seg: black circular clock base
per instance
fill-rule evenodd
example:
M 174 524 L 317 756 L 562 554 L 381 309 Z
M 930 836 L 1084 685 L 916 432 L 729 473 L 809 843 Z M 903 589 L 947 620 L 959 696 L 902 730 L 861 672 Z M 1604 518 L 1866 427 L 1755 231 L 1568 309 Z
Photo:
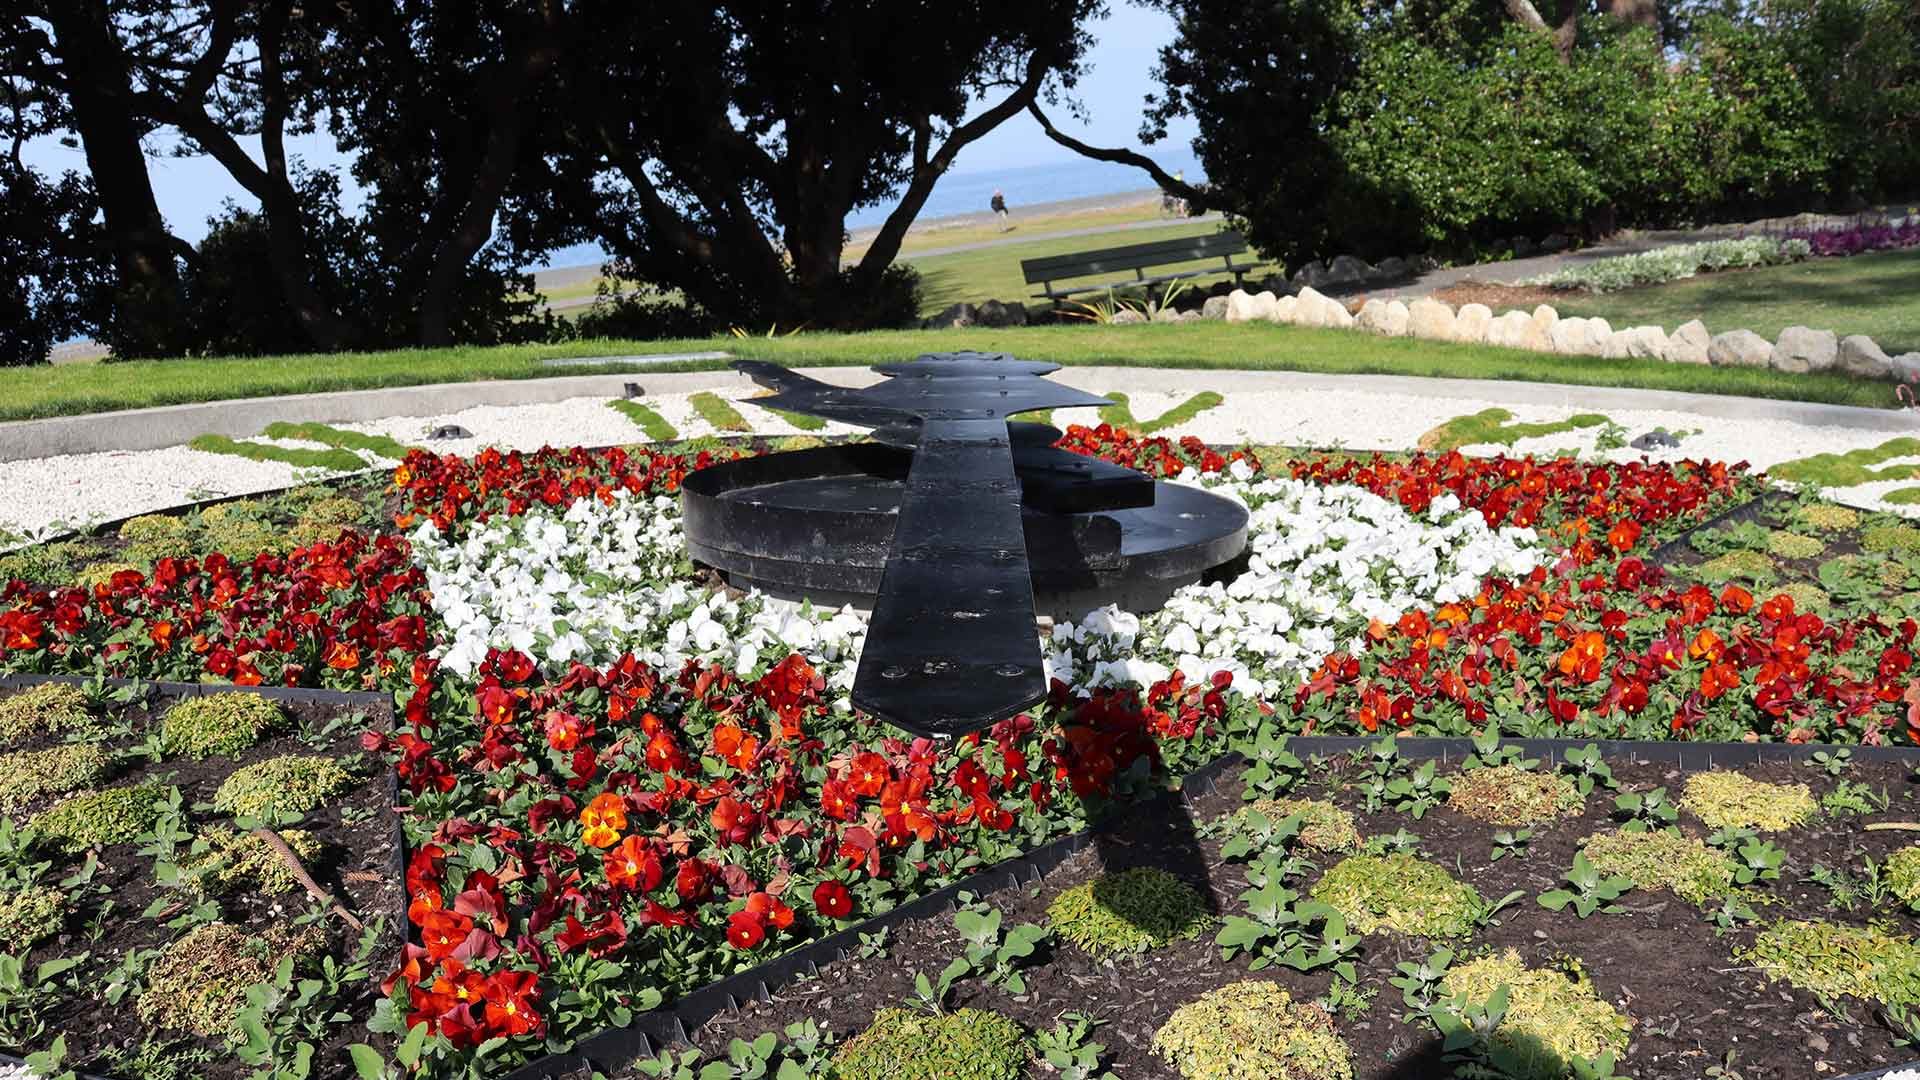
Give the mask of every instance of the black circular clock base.
M 693 561 L 717 570 L 733 585 L 820 605 L 869 607 L 881 588 L 913 449 L 861 442 L 769 455 L 715 465 L 688 476 L 683 489 L 684 529 Z M 1015 439 L 1015 456 L 1033 458 L 1018 474 L 1026 488 L 1021 518 L 1037 612 L 1071 616 L 1111 602 L 1133 611 L 1156 608 L 1177 588 L 1239 558 L 1245 547 L 1247 512 L 1237 503 L 1188 486 L 1154 481 L 1101 462 Z M 1131 483 L 1129 501 L 1145 504 L 1114 509 L 1050 511 L 1039 507 L 1096 501 L 1083 489 L 1102 488 L 1110 504 L 1116 484 Z M 964 603 L 965 582 L 956 582 L 956 600 Z

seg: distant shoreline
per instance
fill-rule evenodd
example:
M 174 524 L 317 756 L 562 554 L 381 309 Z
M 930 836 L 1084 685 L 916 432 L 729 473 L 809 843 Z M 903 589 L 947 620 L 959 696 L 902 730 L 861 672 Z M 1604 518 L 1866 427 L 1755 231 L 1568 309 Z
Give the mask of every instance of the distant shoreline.
M 1017 223 L 1023 217 L 1117 208 L 1158 202 L 1162 194 L 1156 187 L 1023 205 L 1017 201 L 1017 191 L 1009 200 L 1010 219 Z M 976 227 L 990 222 L 995 215 L 985 207 L 977 211 L 916 220 L 910 232 L 921 236 L 949 229 Z M 597 279 L 600 275 L 600 264 L 596 262 L 536 271 L 534 277 L 537 289 L 555 288 Z M 850 230 L 848 246 L 864 247 L 877 235 L 882 226 L 868 225 Z

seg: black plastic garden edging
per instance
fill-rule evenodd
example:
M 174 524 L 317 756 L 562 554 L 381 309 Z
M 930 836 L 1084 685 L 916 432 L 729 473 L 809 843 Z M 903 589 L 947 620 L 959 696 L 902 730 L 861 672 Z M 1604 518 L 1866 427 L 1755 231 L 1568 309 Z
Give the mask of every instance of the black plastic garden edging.
M 607 1029 L 580 1039 L 571 1050 L 526 1063 L 502 1080 L 559 1080 L 623 1067 L 675 1043 L 687 1043 L 705 1022 L 750 1000 L 765 1001 L 802 974 L 817 974 L 821 966 L 841 959 L 859 945 L 861 938 L 915 919 L 952 912 L 962 891 L 985 897 L 1015 886 L 1032 883 L 1133 816 L 1165 803 L 1210 792 L 1220 775 L 1243 759 L 1230 752 L 1185 775 L 1180 790 L 1130 805 L 1085 831 L 1065 836 L 841 931 L 799 947 L 772 960 L 694 991 L 671 1005 L 641 1015 L 627 1028 Z M 1864 761 L 1920 764 L 1920 748 L 1845 746 L 1829 744 L 1643 742 L 1624 740 L 1514 739 L 1501 742 L 1560 762 L 1568 751 L 1597 745 L 1604 758 L 1615 761 L 1669 764 L 1686 771 L 1810 760 L 1814 753 L 1845 748 Z M 1471 739 L 1405 736 L 1394 743 L 1405 758 L 1446 763 L 1463 759 L 1476 752 Z M 1363 751 L 1378 742 L 1377 736 L 1291 736 L 1286 748 L 1300 757 L 1327 756 Z M 1830 1080 L 1873 1080 L 1903 1068 L 1920 1069 L 1920 1059 Z

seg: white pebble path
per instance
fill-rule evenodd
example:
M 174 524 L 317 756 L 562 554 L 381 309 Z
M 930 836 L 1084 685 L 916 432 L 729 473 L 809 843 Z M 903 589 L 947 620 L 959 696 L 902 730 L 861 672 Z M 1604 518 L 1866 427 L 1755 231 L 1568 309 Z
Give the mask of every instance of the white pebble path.
M 200 452 L 182 446 L 153 451 L 100 453 L 0 462 L 0 530 L 29 536 L 209 498 L 272 489 L 327 475 L 321 471 Z M 1426 432 L 1451 419 L 1495 407 L 1508 408 L 1517 424 L 1563 420 L 1580 409 L 1502 402 L 1496 392 L 1483 399 L 1434 397 L 1376 390 L 1317 388 L 1280 391 L 1230 390 L 1222 404 L 1159 434 L 1175 438 L 1192 435 L 1215 445 L 1251 442 L 1365 451 L 1413 449 Z M 518 406 L 479 406 L 433 416 L 400 416 L 339 426 L 465 456 L 489 445 L 512 449 L 644 442 L 645 433 L 602 397 Z M 1646 452 L 1620 447 L 1600 455 L 1612 461 L 1702 459 L 1749 462 L 1757 471 L 1790 459 L 1879 445 L 1892 436 L 1888 432 L 1792 423 L 1775 419 L 1725 419 L 1669 410 L 1600 410 L 1633 437 L 1655 428 L 1689 432 L 1678 447 Z M 1192 372 L 1191 390 L 1173 391 L 1128 387 L 1125 373 L 1068 370 L 1055 377 L 1097 392 L 1124 390 L 1136 419 L 1149 422 L 1208 386 L 1206 372 Z M 1597 427 L 1520 440 L 1513 447 L 1471 446 L 1462 449 L 1471 454 L 1576 454 L 1593 457 Z M 714 433 L 682 394 L 654 394 L 638 399 L 661 415 L 684 438 Z M 756 391 L 723 390 L 758 435 L 807 435 L 751 401 Z M 1920 516 L 1920 506 L 1882 506 L 1878 496 L 1918 481 L 1867 484 L 1826 493 L 1840 502 Z M 475 437 L 426 443 L 425 434 L 447 423 L 467 428 Z M 1057 409 L 1054 424 L 1097 423 L 1096 409 Z M 852 434 L 861 429 L 830 422 L 819 435 Z M 277 439 L 281 445 L 322 448 L 322 443 Z

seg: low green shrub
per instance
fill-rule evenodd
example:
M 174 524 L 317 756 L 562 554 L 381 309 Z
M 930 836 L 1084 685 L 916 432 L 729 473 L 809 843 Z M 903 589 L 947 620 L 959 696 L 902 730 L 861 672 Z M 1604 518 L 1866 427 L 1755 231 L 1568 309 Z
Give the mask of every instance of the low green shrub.
M 181 885 L 203 896 L 219 896 L 250 889 L 269 894 L 287 893 L 302 887 L 289 866 L 266 840 L 249 832 L 238 832 L 225 826 L 211 826 L 202 832 L 178 864 Z M 308 831 L 291 829 L 277 833 L 304 864 L 310 864 L 323 851 L 320 842 Z
M 1311 897 L 1338 910 L 1354 930 L 1366 935 L 1382 929 L 1409 935 L 1432 938 L 1460 937 L 1470 932 L 1486 904 L 1472 887 L 1451 877 L 1444 869 L 1401 851 L 1386 855 L 1358 855 L 1347 858 L 1327 871 L 1312 888 Z
M 148 568 L 132 562 L 109 560 L 89 564 L 76 572 L 73 578 L 73 584 L 90 592 L 101 586 L 108 586 L 115 575 L 124 571 L 135 571 L 145 574 Z
M 102 546 L 90 541 L 65 541 L 67 542 L 35 544 L 0 556 L 0 585 L 16 579 L 46 586 L 67 584 L 76 569 L 100 554 Z
M 352 783 L 352 776 L 332 758 L 316 755 L 284 755 L 242 767 L 231 773 L 215 793 L 212 805 L 220 811 L 237 816 L 265 818 L 305 814 L 347 789 Z
M 0 756 L 0 810 L 12 812 L 46 795 L 64 795 L 96 784 L 106 778 L 112 767 L 112 758 L 104 749 L 93 743 L 74 743 L 33 751 L 23 751 Z
M 1316 1004 L 1296 1001 L 1275 982 L 1251 980 L 1226 985 L 1176 1009 L 1154 1036 L 1153 1048 L 1188 1080 L 1353 1080 L 1352 1053 L 1335 1029 L 1331 1014 Z
M 47 840 L 70 852 L 132 841 L 151 828 L 159 816 L 156 802 L 163 793 L 157 785 L 143 784 L 82 793 L 68 798 L 33 818 L 29 824 Z
M 834 1080 L 1019 1080 L 1031 1051 L 1019 1025 L 996 1013 L 966 1007 L 940 1016 L 899 1008 L 878 1011 L 867 1029 L 843 1045 L 833 1058 Z
M 1920 844 L 1905 847 L 1889 856 L 1883 866 L 1883 875 L 1888 886 L 1899 899 L 1910 908 L 1920 909 Z
M 1451 809 L 1468 817 L 1492 824 L 1510 826 L 1531 825 L 1578 812 L 1584 800 L 1575 781 L 1571 777 L 1522 768 L 1512 763 L 1497 766 L 1465 770 L 1451 780 L 1448 804 Z
M 1818 805 L 1806 784 L 1779 784 L 1755 780 L 1734 771 L 1708 771 L 1694 774 L 1688 778 L 1679 804 L 1712 828 L 1749 828 L 1766 832 L 1778 832 L 1805 823 L 1817 813 Z
M 1760 931 L 1752 946 L 1735 954 L 1774 979 L 1826 998 L 1848 996 L 1895 1006 L 1920 1005 L 1920 945 L 1908 937 L 1872 927 L 1852 926 L 1828 922 L 1781 920 Z
M 1046 909 L 1054 932 L 1096 958 L 1104 959 L 1118 953 L 1136 953 L 1167 944 L 1178 938 L 1194 938 L 1213 922 L 1200 895 L 1180 878 L 1155 867 L 1137 867 L 1091 881 L 1062 892 Z
M 325 944 L 322 932 L 313 926 L 301 931 L 279 926 L 263 934 L 221 922 L 200 925 L 166 947 L 147 969 L 147 986 L 135 1003 L 136 1013 L 148 1026 L 187 1031 L 209 1038 L 233 1033 L 248 987 L 271 977 L 280 960 L 292 956 L 298 964 Z
M 1696 906 L 1734 892 L 1734 873 L 1726 858 L 1695 837 L 1669 830 L 1631 832 L 1618 830 L 1588 837 L 1581 846 L 1589 861 L 1603 877 L 1624 876 L 1631 880 L 1635 888 L 1647 890 L 1667 889 Z
M 1620 1055 L 1627 1049 L 1632 1022 L 1597 995 L 1590 981 L 1577 965 L 1564 970 L 1528 969 L 1514 949 L 1456 966 L 1443 978 L 1446 991 L 1483 1003 L 1503 985 L 1510 989 L 1505 1019 L 1484 1043 L 1491 1064 L 1510 1080 L 1564 1080 L 1571 1075 L 1574 1057 L 1592 1059 L 1604 1054 Z
M 1795 521 L 1804 527 L 1827 532 L 1848 530 L 1858 526 L 1862 517 L 1858 511 L 1836 504 L 1823 502 L 1799 506 L 1794 513 Z
M 30 886 L 10 893 L 0 893 L 0 950 L 21 954 L 37 943 L 58 933 L 64 921 L 69 905 L 64 894 L 53 886 Z
M 1275 822 L 1297 815 L 1301 818 L 1298 838 L 1301 845 L 1311 850 L 1326 853 L 1350 852 L 1357 849 L 1362 841 L 1355 819 L 1351 813 L 1328 801 L 1308 799 L 1257 800 L 1235 814 L 1235 824 L 1242 823 L 1250 812 L 1256 812 Z
M 1825 550 L 1825 543 L 1817 538 L 1782 530 L 1778 530 L 1768 533 L 1768 552 L 1777 557 L 1791 559 L 1808 559 L 1816 557 Z
M 1604 292 L 1693 278 L 1699 272 L 1786 264 L 1807 258 L 1811 250 L 1805 240 L 1783 240 L 1772 237 L 1756 236 L 1665 247 L 1650 251 L 1595 260 L 1531 279 L 1526 284 Z
M 33 738 L 96 731 L 99 726 L 90 709 L 87 697 L 78 687 L 61 683 L 46 683 L 0 700 L 0 747 L 14 746 Z
M 1860 539 L 1863 549 L 1875 553 L 1910 554 L 1920 553 L 1920 528 L 1904 525 L 1892 524 L 1870 527 L 1863 530 Z
M 1701 564 L 1694 568 L 1694 574 L 1702 581 L 1716 586 L 1735 581 L 1746 581 L 1751 582 L 1772 580 L 1777 573 L 1777 566 L 1770 557 L 1762 552 L 1744 549 L 1728 552 Z
M 151 566 L 164 558 L 185 558 L 194 554 L 193 531 L 188 521 L 180 517 L 154 514 L 135 517 L 123 523 L 117 535 L 126 543 L 125 554 L 128 559 L 146 566 Z
M 234 561 L 246 562 L 263 552 L 280 552 L 286 549 L 286 539 L 282 532 L 256 517 L 264 508 L 250 501 L 241 501 L 208 508 L 200 516 L 200 531 L 195 544 L 196 551 L 202 553 L 221 552 Z
M 182 699 L 167 710 L 162 719 L 160 737 L 165 752 L 200 759 L 215 755 L 232 755 L 251 747 L 286 721 L 285 713 L 277 703 L 255 694 L 239 692 L 224 692 Z

